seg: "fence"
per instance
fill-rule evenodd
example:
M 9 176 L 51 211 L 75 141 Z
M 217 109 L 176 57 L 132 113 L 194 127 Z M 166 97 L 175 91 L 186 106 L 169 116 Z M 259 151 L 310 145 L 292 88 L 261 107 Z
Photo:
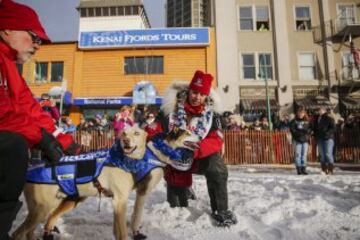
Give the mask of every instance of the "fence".
M 225 131 L 224 135 L 225 139 L 225 144 L 224 159 L 226 163 L 230 165 L 247 164 L 293 164 L 293 150 L 291 140 L 291 133 L 283 131 L 276 131 L 272 132 L 266 131 Z M 351 163 L 360 164 L 360 131 L 354 131 L 344 130 L 335 133 L 335 145 L 334 154 L 336 162 L 345 163 Z M 75 141 L 81 145 L 82 151 L 87 152 L 110 147 L 114 142 L 114 131 L 79 131 L 74 134 Z M 311 137 L 308 155 L 308 162 L 317 162 L 318 156 L 315 139 Z

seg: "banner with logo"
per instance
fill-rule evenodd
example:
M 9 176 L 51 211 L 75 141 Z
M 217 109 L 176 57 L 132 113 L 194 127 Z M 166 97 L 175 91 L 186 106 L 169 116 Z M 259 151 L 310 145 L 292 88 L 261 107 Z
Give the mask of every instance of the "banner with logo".
M 209 28 L 166 28 L 162 29 L 149 29 L 133 30 L 111 31 L 84 32 L 80 32 L 79 37 L 79 48 L 87 49 L 96 48 L 110 48 L 141 47 L 139 46 L 148 47 L 179 46 L 204 46 L 209 45 L 210 38 L 209 36 Z

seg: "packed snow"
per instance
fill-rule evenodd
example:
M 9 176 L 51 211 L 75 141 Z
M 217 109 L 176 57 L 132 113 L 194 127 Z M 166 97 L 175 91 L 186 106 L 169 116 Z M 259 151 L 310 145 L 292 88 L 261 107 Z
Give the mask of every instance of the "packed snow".
M 254 167 L 229 167 L 229 175 L 228 188 L 230 209 L 234 211 L 238 219 L 238 224 L 228 228 L 216 227 L 210 216 L 210 209 L 205 177 L 195 175 L 193 187 L 196 193 L 197 200 L 190 200 L 188 208 L 170 208 L 166 200 L 166 192 L 165 183 L 163 179 L 149 197 L 144 210 L 142 233 L 147 235 L 149 240 L 235 240 L 240 239 L 249 240 L 310 239 L 314 240 L 351 239 L 360 239 L 360 177 L 359 172 L 337 170 L 333 176 L 322 175 L 319 169 L 314 167 L 309 169 L 309 175 L 296 175 L 294 169 L 276 168 L 258 166 Z M 76 209 L 62 217 L 57 225 L 61 232 L 56 239 L 105 239 L 113 239 L 112 230 L 113 217 L 111 200 L 103 198 L 100 203 L 100 212 L 98 212 L 99 198 L 90 198 Z M 24 205 L 17 217 L 14 227 L 15 228 L 22 222 L 28 212 Z M 130 218 L 134 203 L 135 194 L 131 194 L 128 205 L 128 221 Z M 42 227 L 37 227 L 36 234 L 40 236 Z

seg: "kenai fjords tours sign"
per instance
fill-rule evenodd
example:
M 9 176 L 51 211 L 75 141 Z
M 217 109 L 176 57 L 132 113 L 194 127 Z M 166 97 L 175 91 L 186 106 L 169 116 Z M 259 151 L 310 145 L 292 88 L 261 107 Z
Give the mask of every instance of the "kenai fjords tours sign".
M 163 29 L 150 29 L 134 30 L 112 31 L 82 32 L 79 34 L 79 48 L 108 48 L 131 47 L 137 47 L 142 46 L 146 47 L 167 46 L 194 46 L 209 45 L 209 28 L 165 28 Z

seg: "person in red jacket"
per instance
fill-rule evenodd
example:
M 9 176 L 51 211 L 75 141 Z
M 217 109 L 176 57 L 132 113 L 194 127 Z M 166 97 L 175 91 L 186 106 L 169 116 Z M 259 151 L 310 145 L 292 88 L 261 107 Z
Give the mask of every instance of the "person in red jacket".
M 40 47 L 42 42 L 50 42 L 49 38 L 46 34 L 35 11 L 24 5 L 16 3 L 11 0 L 0 0 L 0 240 L 9 239 L 8 233 L 17 214 L 22 204 L 18 199 L 21 193 L 25 183 L 25 177 L 29 156 L 29 149 L 36 147 L 42 150 L 47 160 L 51 164 L 55 163 L 62 157 L 64 153 L 71 154 L 78 152 L 79 148 L 74 142 L 71 136 L 59 133 L 56 129 L 53 119 L 42 109 L 40 105 L 34 98 L 29 88 L 24 80 L 19 74 L 17 70 L 16 63 L 24 63 L 30 59 Z
M 164 175 L 167 182 L 167 198 L 171 207 L 180 206 L 187 206 L 187 197 L 188 189 L 192 184 L 192 173 L 200 174 L 206 176 L 208 190 L 212 212 L 212 216 L 216 221 L 219 226 L 228 226 L 237 223 L 235 215 L 228 208 L 228 196 L 227 187 L 228 171 L 220 154 L 223 144 L 223 137 L 221 128 L 220 109 L 220 100 L 211 88 L 212 76 L 201 71 L 196 71 L 190 84 L 174 84 L 166 90 L 161 109 L 158 119 L 161 124 L 161 128 L 167 133 L 171 132 L 175 127 L 188 130 L 199 137 L 201 139 L 195 147 L 194 156 L 194 162 L 190 171 L 182 172 L 168 166 Z

